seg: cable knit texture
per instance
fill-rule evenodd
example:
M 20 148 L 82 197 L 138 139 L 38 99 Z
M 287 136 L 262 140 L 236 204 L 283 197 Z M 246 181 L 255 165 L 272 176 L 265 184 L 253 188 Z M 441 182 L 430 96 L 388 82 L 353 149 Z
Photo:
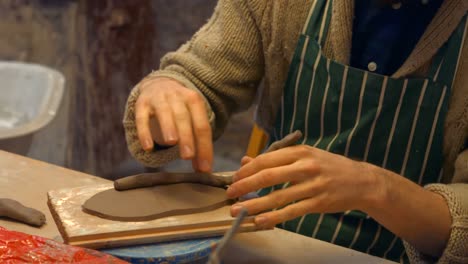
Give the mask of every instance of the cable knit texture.
M 468 213 L 467 209 L 468 203 L 468 192 L 466 192 L 466 184 L 454 184 L 448 185 L 436 184 L 432 184 L 425 187 L 429 190 L 442 195 L 450 206 L 450 212 L 452 217 L 451 234 L 445 250 L 443 254 L 439 259 L 437 263 L 468 263 Z M 408 256 L 412 259 L 414 263 L 435 263 L 434 259 L 428 256 L 422 254 L 405 241 L 405 245 Z M 468 177 L 468 170 L 464 169 L 465 177 Z
M 178 81 L 188 88 L 198 90 L 206 100 L 210 121 L 216 138 L 221 135 L 232 113 L 247 109 L 257 97 L 258 106 L 255 117 L 258 124 L 268 132 L 272 127 L 279 104 L 292 56 L 313 0 L 283 0 L 279 1 L 265 0 L 220 0 L 211 19 L 185 44 L 176 51 L 168 54 L 162 59 L 160 69 L 152 73 L 147 78 L 167 77 Z M 444 127 L 444 184 L 435 184 L 425 187 L 443 196 L 446 200 L 451 212 L 453 221 L 450 238 L 445 251 L 439 260 L 433 260 L 421 254 L 406 243 L 407 250 L 412 263 L 468 263 L 468 151 L 462 152 L 468 133 L 468 41 L 465 41 L 451 93 L 450 104 Z M 432 58 L 437 51 L 448 39 L 467 11 L 467 0 L 445 0 L 416 47 L 402 66 L 392 77 L 419 76 L 425 73 Z M 326 56 L 341 63 L 348 64 L 350 56 L 354 10 L 354 1 L 348 0 L 334 1 L 330 27 L 323 50 Z M 135 158 L 147 166 L 158 167 L 179 157 L 177 148 L 147 152 L 143 151 L 137 138 L 134 106 L 139 93 L 137 85 L 131 93 L 127 103 L 124 122 L 129 149 Z

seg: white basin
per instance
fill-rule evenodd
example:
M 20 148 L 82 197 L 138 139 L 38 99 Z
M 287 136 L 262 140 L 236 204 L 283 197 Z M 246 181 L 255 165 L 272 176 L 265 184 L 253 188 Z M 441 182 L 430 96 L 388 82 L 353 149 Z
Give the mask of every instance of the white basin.
M 23 154 L 19 149 L 26 149 L 30 143 L 32 135 L 45 126 L 53 120 L 57 112 L 63 97 L 65 79 L 62 73 L 55 70 L 41 65 L 25 63 L 0 61 L 0 149 Z

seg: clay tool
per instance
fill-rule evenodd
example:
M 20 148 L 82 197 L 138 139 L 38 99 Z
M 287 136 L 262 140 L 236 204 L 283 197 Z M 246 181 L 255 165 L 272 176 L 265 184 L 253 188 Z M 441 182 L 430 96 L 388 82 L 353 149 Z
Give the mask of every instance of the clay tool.
M 232 184 L 232 179 L 234 172 L 212 173 L 206 173 L 190 172 L 184 173 L 162 172 L 155 173 L 146 173 L 130 176 L 114 181 L 114 188 L 119 191 L 122 191 L 131 189 L 149 187 L 157 185 L 162 185 L 180 183 L 198 183 L 222 188 Z M 269 152 L 294 145 L 302 136 L 301 131 L 297 130 L 283 138 L 283 139 L 273 142 L 265 152 Z
M 248 213 L 246 209 L 244 208 L 243 207 L 233 223 L 231 227 L 225 234 L 221 240 L 217 245 L 214 251 L 211 253 L 208 261 L 207 264 L 220 264 L 226 247 L 233 237 L 237 232 L 241 224 L 245 217 L 247 217 Z

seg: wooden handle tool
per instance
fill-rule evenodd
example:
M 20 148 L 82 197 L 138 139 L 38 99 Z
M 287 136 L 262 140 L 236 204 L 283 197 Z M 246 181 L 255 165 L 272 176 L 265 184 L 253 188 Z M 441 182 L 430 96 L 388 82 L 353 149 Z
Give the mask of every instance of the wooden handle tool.
M 155 173 L 146 173 L 130 176 L 114 181 L 114 188 L 119 191 L 122 191 L 131 189 L 148 187 L 158 185 L 181 183 L 198 183 L 218 187 L 223 187 L 232 184 L 232 179 L 234 172 L 210 173 L 202 173 L 196 172 L 184 173 L 162 172 Z M 265 152 L 269 152 L 293 145 L 302 137 L 302 133 L 298 130 L 297 130 L 280 140 L 273 142 Z

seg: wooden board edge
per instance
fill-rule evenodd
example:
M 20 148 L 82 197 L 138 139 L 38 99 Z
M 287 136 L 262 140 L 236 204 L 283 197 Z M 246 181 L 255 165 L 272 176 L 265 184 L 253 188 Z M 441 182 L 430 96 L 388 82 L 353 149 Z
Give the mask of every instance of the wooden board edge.
M 50 192 L 48 192 L 47 195 L 47 203 L 49 210 L 51 213 L 53 219 L 65 244 L 69 244 L 69 238 L 67 234 L 66 233 L 65 228 L 60 218 L 60 217 L 55 209 L 54 205 L 51 200 Z
M 181 240 L 199 238 L 221 236 L 231 227 L 231 224 L 222 225 L 214 227 L 210 226 L 204 227 L 199 227 L 195 229 L 190 229 L 189 233 L 183 229 L 164 232 L 141 234 L 136 234 L 134 235 L 130 234 L 114 237 L 109 237 L 104 234 L 100 237 L 89 238 L 83 237 L 77 237 L 68 243 L 71 245 L 95 249 L 111 248 L 125 246 L 132 246 L 146 244 Z M 258 230 L 255 224 L 251 222 L 247 223 L 243 223 L 239 228 L 239 232 L 250 232 Z
M 78 235 L 68 235 L 70 243 L 81 240 L 90 240 L 99 239 L 103 237 L 110 239 L 118 237 L 135 236 L 150 234 L 156 235 L 171 232 L 185 232 L 193 230 L 198 230 L 203 229 L 210 228 L 214 229 L 222 227 L 230 227 L 235 219 L 233 219 L 219 221 L 209 222 L 193 224 L 187 224 L 179 226 L 172 226 L 148 227 L 140 229 L 132 229 L 126 230 L 97 233 Z M 248 217 L 243 220 L 243 225 L 254 223 L 254 217 Z

